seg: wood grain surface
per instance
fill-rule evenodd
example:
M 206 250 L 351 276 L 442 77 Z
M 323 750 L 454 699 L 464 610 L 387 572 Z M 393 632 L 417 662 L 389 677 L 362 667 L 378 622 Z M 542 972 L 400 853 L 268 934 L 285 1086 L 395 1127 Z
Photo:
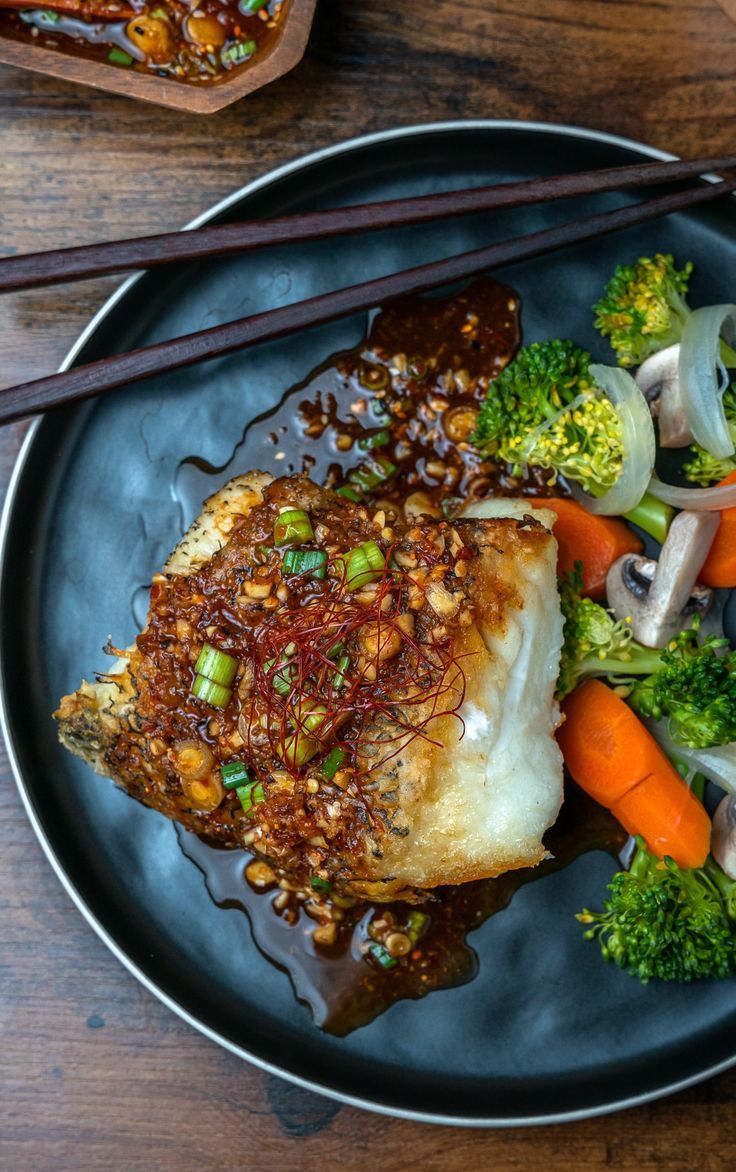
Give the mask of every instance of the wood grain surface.
M 685 155 L 733 149 L 736 138 L 736 25 L 716 0 L 407 0 L 321 0 L 307 55 L 291 75 L 212 118 L 185 116 L 0 66 L 0 250 L 5 254 L 178 227 L 225 194 L 282 161 L 353 135 L 404 124 L 460 117 L 523 118 L 585 125 L 630 136 Z M 333 1103 L 253 1069 L 194 1032 L 143 989 L 103 946 L 64 892 L 35 841 L 4 757 L 0 761 L 0 1166 L 3 1172 L 87 1170 L 189 1172 L 230 1168 L 315 1169 L 544 1169 L 550 1172 L 596 1169 L 731 1172 L 736 1162 L 736 1070 L 655 1104 L 616 1115 L 558 1127 L 478 1132 L 386 1119 Z M 51 372 L 115 280 L 5 297 L 0 318 L 0 387 Z M 0 432 L 0 483 L 5 489 L 24 428 L 20 425 Z

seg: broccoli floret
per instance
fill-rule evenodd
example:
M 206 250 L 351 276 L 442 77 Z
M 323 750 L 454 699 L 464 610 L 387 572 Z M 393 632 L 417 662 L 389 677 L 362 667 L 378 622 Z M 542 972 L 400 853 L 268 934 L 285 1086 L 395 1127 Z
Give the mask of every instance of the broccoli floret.
M 589 676 L 607 676 L 614 682 L 619 679 L 630 685 L 632 675 L 648 674 L 658 671 L 661 666 L 661 652 L 645 647 L 634 639 L 630 625 L 624 620 L 617 621 L 606 608 L 586 597 L 581 597 L 582 567 L 578 561 L 574 571 L 559 578 L 560 604 L 564 622 L 564 637 L 556 696 L 561 699 L 572 691 L 581 680 Z
M 591 356 L 571 341 L 556 339 L 524 346 L 505 370 L 493 381 L 479 415 L 473 442 L 496 459 L 508 462 L 520 473 L 527 464 L 548 469 L 578 482 L 599 496 L 613 485 L 620 474 L 623 458 L 621 422 L 613 405 L 588 374 Z
M 645 984 L 652 978 L 682 982 L 705 978 L 725 978 L 736 973 L 736 933 L 733 922 L 736 915 L 736 882 L 729 879 L 710 856 L 701 869 L 682 869 L 670 858 L 661 861 L 649 853 L 642 839 L 637 839 L 637 848 L 629 871 L 615 873 L 608 887 L 610 894 L 602 912 L 583 911 L 576 918 L 588 927 L 585 939 L 598 938 L 604 959 L 635 975 Z
M 698 444 L 690 446 L 695 458 L 683 467 L 684 476 L 692 482 L 705 487 L 723 479 L 736 470 L 736 455 L 719 459 L 714 457 Z M 732 385 L 724 392 L 723 404 L 728 430 L 732 440 L 736 445 L 736 388 Z
M 729 645 L 728 640 L 709 636 L 700 644 L 696 629 L 682 631 L 660 654 L 661 669 L 635 685 L 626 699 L 641 717 L 668 718 L 670 736 L 677 742 L 696 749 L 728 744 L 736 740 L 736 651 L 720 654 Z
M 619 265 L 605 288 L 604 296 L 593 308 L 596 315 L 595 325 L 616 352 L 619 365 L 629 367 L 637 365 L 650 355 L 680 340 L 682 329 L 691 311 L 685 299 L 693 266 L 689 261 L 682 270 L 676 270 L 672 255 L 657 254 L 652 258 L 640 258 L 635 265 Z

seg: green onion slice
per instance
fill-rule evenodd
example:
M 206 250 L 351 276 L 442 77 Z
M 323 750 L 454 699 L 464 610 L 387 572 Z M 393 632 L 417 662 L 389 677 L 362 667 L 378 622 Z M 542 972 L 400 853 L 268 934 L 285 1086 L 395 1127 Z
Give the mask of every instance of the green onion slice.
M 320 772 L 327 780 L 331 780 L 338 771 L 347 756 L 346 752 L 338 747 L 334 747 L 327 755 L 320 768 Z
M 286 765 L 294 768 L 298 768 L 305 764 L 319 752 L 322 746 L 317 740 L 301 732 L 297 732 L 285 739 L 283 746 L 279 746 L 279 755 Z
M 117 47 L 113 47 L 108 54 L 108 62 L 129 66 L 133 64 L 133 57 L 123 50 Z
M 330 892 L 332 884 L 327 880 L 318 876 L 313 876 L 310 880 L 311 887 L 317 892 L 325 894 Z
M 217 683 L 197 673 L 192 686 L 192 694 L 199 699 L 216 707 L 225 708 L 232 697 L 232 690 Z
M 364 450 L 370 450 L 387 445 L 390 441 L 391 437 L 390 432 L 386 429 L 382 429 L 372 434 L 364 437 L 359 440 L 359 447 Z
M 278 751 L 284 763 L 293 768 L 302 766 L 319 752 L 323 745 L 312 735 L 324 724 L 327 713 L 327 707 L 309 700 L 304 700 L 297 705 L 294 712 L 293 721 L 299 727 L 295 733 L 287 737 Z
M 220 766 L 220 772 L 223 785 L 226 789 L 237 789 L 241 787 L 246 783 L 252 781 L 252 777 L 249 768 L 241 761 L 234 761 Z
M 258 781 L 252 781 L 247 784 L 237 788 L 236 793 L 246 814 L 251 814 L 254 805 L 264 801 L 266 796 L 264 788 L 262 783 Z
M 268 0 L 239 0 L 238 8 L 241 13 L 245 15 L 252 15 L 257 13 L 268 4 Z
M 412 910 L 409 915 L 407 927 L 407 934 L 413 945 L 417 943 L 417 941 L 429 922 L 429 916 L 423 912 Z
M 392 957 L 383 944 L 379 942 L 375 941 L 369 946 L 369 952 L 383 969 L 390 969 L 396 966 L 398 962 L 396 958 Z
M 350 482 L 362 491 L 370 491 L 388 479 L 397 471 L 396 465 L 384 457 L 377 455 L 370 464 L 362 466 L 350 473 L 348 478 Z
M 304 574 L 313 579 L 324 579 L 326 574 L 326 567 L 328 558 L 326 551 L 307 549 L 292 549 L 285 551 L 283 559 L 283 574 Z
M 48 23 L 54 24 L 58 22 L 60 18 L 59 13 L 49 10 L 41 10 L 40 14 L 44 19 Z
M 238 667 L 238 660 L 234 657 L 215 648 L 206 642 L 202 648 L 195 664 L 195 671 L 214 683 L 229 688 L 235 677 Z
M 314 539 L 314 534 L 309 516 L 303 509 L 285 509 L 274 522 L 274 544 L 278 547 L 289 544 L 298 545 L 304 544 Z
M 288 695 L 292 688 L 293 674 L 293 666 L 287 664 L 282 660 L 278 665 L 278 669 L 271 677 L 271 684 L 281 697 Z M 267 673 L 272 671 L 277 662 L 276 658 L 272 658 L 264 663 L 264 669 Z
M 302 731 L 310 733 L 315 731 L 323 724 L 327 714 L 327 708 L 323 705 L 319 704 L 315 704 L 310 701 L 306 701 L 299 704 L 295 711 L 295 721 L 299 726 Z
M 361 364 L 359 372 L 359 381 L 362 386 L 374 390 L 380 390 L 385 388 L 389 385 L 390 379 L 390 375 L 388 369 L 384 366 L 373 366 L 366 364 Z
M 344 486 L 336 490 L 336 493 L 353 502 L 360 503 L 362 499 L 359 492 L 356 489 L 349 486 Z
M 345 555 L 340 555 L 335 559 L 337 564 L 342 564 L 345 584 L 347 589 L 352 591 L 381 578 L 385 570 L 385 557 L 376 543 L 368 540 Z
M 333 687 L 339 690 L 347 685 L 347 679 L 345 673 L 350 664 L 350 658 L 348 654 L 342 654 L 337 663 L 335 672 L 332 679 Z
M 244 60 L 248 58 L 254 54 L 257 48 L 257 44 L 255 40 L 237 41 L 221 51 L 221 57 L 222 61 L 234 64 Z

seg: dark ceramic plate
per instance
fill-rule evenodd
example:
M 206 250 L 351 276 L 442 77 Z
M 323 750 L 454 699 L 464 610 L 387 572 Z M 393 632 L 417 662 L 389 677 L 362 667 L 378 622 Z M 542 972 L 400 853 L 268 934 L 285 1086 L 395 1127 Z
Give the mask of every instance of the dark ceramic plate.
M 196 1028 L 243 1057 L 302 1084 L 362 1106 L 428 1120 L 480 1125 L 518 1124 L 578 1118 L 659 1096 L 725 1068 L 736 1060 L 736 1013 L 733 981 L 707 987 L 644 987 L 601 960 L 572 917 L 584 902 L 600 903 L 613 866 L 609 857 L 597 852 L 519 891 L 509 909 L 486 922 L 471 938 L 481 964 L 472 984 L 396 1005 L 372 1024 L 341 1040 L 321 1033 L 295 999 L 288 978 L 260 956 L 240 913 L 214 907 L 199 872 L 181 853 L 172 824 L 132 802 L 58 747 L 50 714 L 60 696 L 106 662 L 99 648 L 110 631 L 121 647 L 136 634 L 131 600 L 178 539 L 182 522 L 171 486 L 180 459 L 195 454 L 218 466 L 226 462 L 247 421 L 265 410 L 332 351 L 358 342 L 366 321 L 358 317 L 255 350 L 144 383 L 97 402 L 44 417 L 33 430 L 18 466 L 6 509 L 0 610 L 5 730 L 23 796 L 38 836 L 65 886 L 105 942 L 145 985 Z M 125 286 L 94 321 L 69 359 L 79 363 L 164 339 L 585 212 L 588 200 L 329 244 L 312 244 L 145 275 Z M 573 129 L 524 124 L 468 123 L 434 126 L 379 135 L 311 156 L 245 188 L 205 218 L 221 221 L 616 164 L 660 154 L 635 144 Z M 733 299 L 736 211 L 732 200 L 543 260 L 506 269 L 504 278 L 521 292 L 526 339 L 568 333 L 606 357 L 592 331 L 590 306 L 616 261 L 663 249 L 694 261 L 693 304 Z M 25 664 L 26 687 L 8 686 L 9 665 Z

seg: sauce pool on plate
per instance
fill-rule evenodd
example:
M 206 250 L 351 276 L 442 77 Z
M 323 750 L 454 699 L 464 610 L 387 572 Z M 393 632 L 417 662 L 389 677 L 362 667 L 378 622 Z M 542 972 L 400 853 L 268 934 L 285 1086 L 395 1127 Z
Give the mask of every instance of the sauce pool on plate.
M 491 279 L 479 279 L 453 297 L 406 297 L 378 313 L 359 346 L 331 357 L 301 385 L 288 392 L 276 410 L 250 423 L 226 466 L 214 469 L 193 455 L 180 464 L 173 489 L 185 518 L 198 514 L 202 501 L 231 477 L 255 467 L 280 475 L 301 472 L 330 487 L 343 486 L 396 507 L 414 497 L 424 508 L 451 516 L 464 501 L 489 495 L 550 495 L 546 477 L 537 474 L 522 483 L 505 467 L 483 458 L 469 441 L 490 382 L 510 361 L 519 343 L 519 297 L 513 290 Z M 307 890 L 280 878 L 268 865 L 240 851 L 218 848 L 177 827 L 181 851 L 202 870 L 208 892 L 218 906 L 241 909 L 249 918 L 255 942 L 266 957 L 289 974 L 298 998 L 309 1006 L 316 1024 L 328 1032 L 342 1036 L 374 1019 L 394 1002 L 465 983 L 477 973 L 477 958 L 465 937 L 492 915 L 507 906 L 517 888 L 567 864 L 584 851 L 599 849 L 618 855 L 627 837 L 613 817 L 574 788 L 546 841 L 549 856 L 539 867 L 508 872 L 498 878 L 435 890 L 423 904 L 379 904 L 332 898 L 329 891 Z M 144 612 L 143 597 L 136 598 L 136 611 Z

